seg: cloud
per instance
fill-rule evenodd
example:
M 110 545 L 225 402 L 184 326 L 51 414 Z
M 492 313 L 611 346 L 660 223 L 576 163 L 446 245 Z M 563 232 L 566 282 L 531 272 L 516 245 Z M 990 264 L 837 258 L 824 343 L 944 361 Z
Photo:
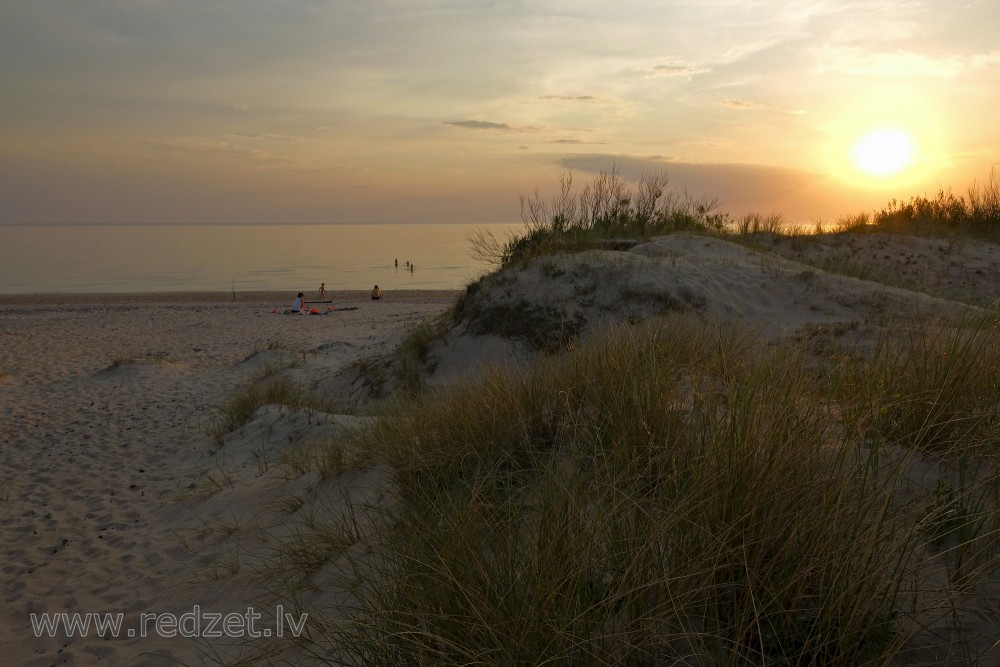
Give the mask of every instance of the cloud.
M 443 124 L 463 128 L 475 130 L 485 130 L 507 132 L 530 132 L 537 131 L 537 128 L 532 126 L 513 126 L 507 123 L 501 123 L 489 121 L 471 120 L 458 120 L 454 121 L 442 121 Z
M 971 61 L 972 66 L 977 67 L 987 67 L 1000 65 L 1000 50 L 995 50 L 988 53 L 972 56 Z
M 581 95 L 577 96 L 559 95 L 546 95 L 538 98 L 538 99 L 547 100 L 574 101 L 594 101 L 598 98 L 592 95 Z
M 873 51 L 855 46 L 844 46 L 840 47 L 826 47 L 817 54 L 816 71 L 821 74 L 830 72 L 887 77 L 904 77 L 947 78 L 975 70 L 1000 65 L 1000 49 L 967 55 L 954 54 L 934 57 L 911 51 L 900 50 L 892 51 Z
M 817 56 L 816 69 L 818 74 L 837 73 L 895 78 L 900 77 L 949 78 L 957 75 L 973 66 L 983 58 L 996 57 L 996 52 L 982 56 L 965 57 L 954 55 L 939 57 L 931 57 L 916 52 L 900 50 L 889 52 L 880 52 L 854 46 L 835 46 L 822 49 Z
M 132 146 L 142 154 L 168 158 L 184 161 L 205 162 L 217 164 L 241 164 L 247 166 L 264 167 L 291 166 L 297 164 L 297 160 L 289 157 L 277 156 L 267 151 L 256 148 L 245 148 L 228 141 L 216 140 L 205 140 L 201 141 L 140 141 L 132 142 Z
M 773 106 L 751 101 L 738 99 L 727 99 L 722 101 L 723 105 L 740 110 L 762 110 L 789 115 L 797 115 L 804 114 L 805 110 L 786 110 L 779 107 Z
M 303 139 L 299 136 L 270 133 L 232 132 L 230 136 L 243 139 L 266 140 L 289 141 L 295 141 Z
M 471 129 L 499 130 L 506 131 L 512 131 L 513 129 L 508 123 L 499 123 L 487 121 L 467 120 L 460 120 L 458 121 L 443 121 L 444 124 L 459 127 Z
M 655 77 L 688 77 L 711 72 L 710 68 L 678 64 L 666 64 L 653 66 L 651 70 L 651 75 Z
M 829 184 L 823 177 L 801 170 L 764 165 L 732 163 L 698 163 L 681 161 L 660 155 L 642 156 L 615 154 L 578 154 L 556 158 L 556 162 L 561 168 L 589 173 L 608 172 L 615 168 L 625 180 L 636 182 L 643 174 L 664 172 L 669 178 L 671 187 L 690 193 L 694 197 L 717 197 L 725 209 L 740 213 L 751 211 L 768 212 L 780 212 L 792 219 L 806 220 L 829 213 L 818 209 L 818 196 Z
M 736 99 L 728 99 L 722 101 L 722 104 L 729 107 L 739 109 L 770 109 L 772 108 L 759 103 Z

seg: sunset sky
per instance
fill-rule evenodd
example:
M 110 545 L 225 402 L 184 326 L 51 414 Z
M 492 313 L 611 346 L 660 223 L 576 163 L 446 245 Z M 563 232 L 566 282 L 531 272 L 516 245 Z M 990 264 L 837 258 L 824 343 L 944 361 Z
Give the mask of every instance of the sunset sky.
M 627 178 L 665 170 L 674 186 L 717 197 L 731 212 L 782 212 L 791 220 L 831 219 L 946 186 L 960 191 L 1000 163 L 1000 3 L 995 0 L 677 0 L 668 2 L 564 0 L 493 2 L 413 0 L 4 0 L 0 10 L 0 223 L 198 223 L 517 222 L 520 194 L 553 191 L 562 173 L 572 172 L 578 184 L 616 165 Z M 909 142 L 889 174 L 862 171 L 858 141 L 869 132 L 889 130 Z

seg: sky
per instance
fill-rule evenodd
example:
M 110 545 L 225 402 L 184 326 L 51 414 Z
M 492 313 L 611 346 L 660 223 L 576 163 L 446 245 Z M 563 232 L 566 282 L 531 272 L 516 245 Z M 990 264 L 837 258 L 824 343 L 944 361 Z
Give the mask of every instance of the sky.
M 789 221 L 827 221 L 902 199 L 985 181 L 1000 160 L 1000 37 L 1000 3 L 995 0 L 618 0 L 443 1 L 435 0 L 4 0 L 0 5 L 0 224 L 519 222 L 521 195 L 554 193 L 564 173 L 583 185 L 595 174 L 616 169 L 628 180 L 664 172 L 675 189 L 718 200 L 732 214 L 781 212 Z M 856 162 L 856 144 L 866 133 L 887 128 L 908 138 L 905 166 L 891 174 L 875 173 Z

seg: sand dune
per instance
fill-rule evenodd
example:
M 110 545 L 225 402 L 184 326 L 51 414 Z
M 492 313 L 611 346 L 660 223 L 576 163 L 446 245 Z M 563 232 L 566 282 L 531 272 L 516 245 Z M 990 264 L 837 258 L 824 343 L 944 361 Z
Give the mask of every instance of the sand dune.
M 721 239 L 692 234 L 679 233 L 638 244 L 621 251 L 596 250 L 538 258 L 482 279 L 463 305 L 464 320 L 432 349 L 427 367 L 432 384 L 454 382 L 486 361 L 530 360 L 536 350 L 557 347 L 601 325 L 673 313 L 682 313 L 719 326 L 738 324 L 756 331 L 766 340 L 794 336 L 828 338 L 832 331 L 844 346 L 860 350 L 871 346 L 883 328 L 921 313 L 928 316 L 960 314 L 977 308 L 924 292 L 834 273 L 804 263 Z M 879 256 L 888 268 L 909 252 L 913 242 L 909 237 L 891 237 Z M 963 261 L 956 253 L 949 261 Z M 981 254 L 981 244 L 974 247 Z

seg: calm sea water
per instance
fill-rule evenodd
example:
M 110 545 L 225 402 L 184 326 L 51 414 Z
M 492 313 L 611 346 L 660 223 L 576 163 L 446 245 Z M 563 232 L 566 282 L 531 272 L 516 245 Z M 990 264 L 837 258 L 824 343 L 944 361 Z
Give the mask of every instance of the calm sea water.
M 459 289 L 480 275 L 486 268 L 471 257 L 468 235 L 476 230 L 487 230 L 502 238 L 521 225 L 391 224 L 361 225 L 138 225 L 130 226 L 0 226 L 0 293 L 199 291 L 314 290 L 324 281 L 328 290 L 366 290 L 377 284 L 384 289 Z M 408 260 L 416 268 L 411 272 L 405 267 Z

